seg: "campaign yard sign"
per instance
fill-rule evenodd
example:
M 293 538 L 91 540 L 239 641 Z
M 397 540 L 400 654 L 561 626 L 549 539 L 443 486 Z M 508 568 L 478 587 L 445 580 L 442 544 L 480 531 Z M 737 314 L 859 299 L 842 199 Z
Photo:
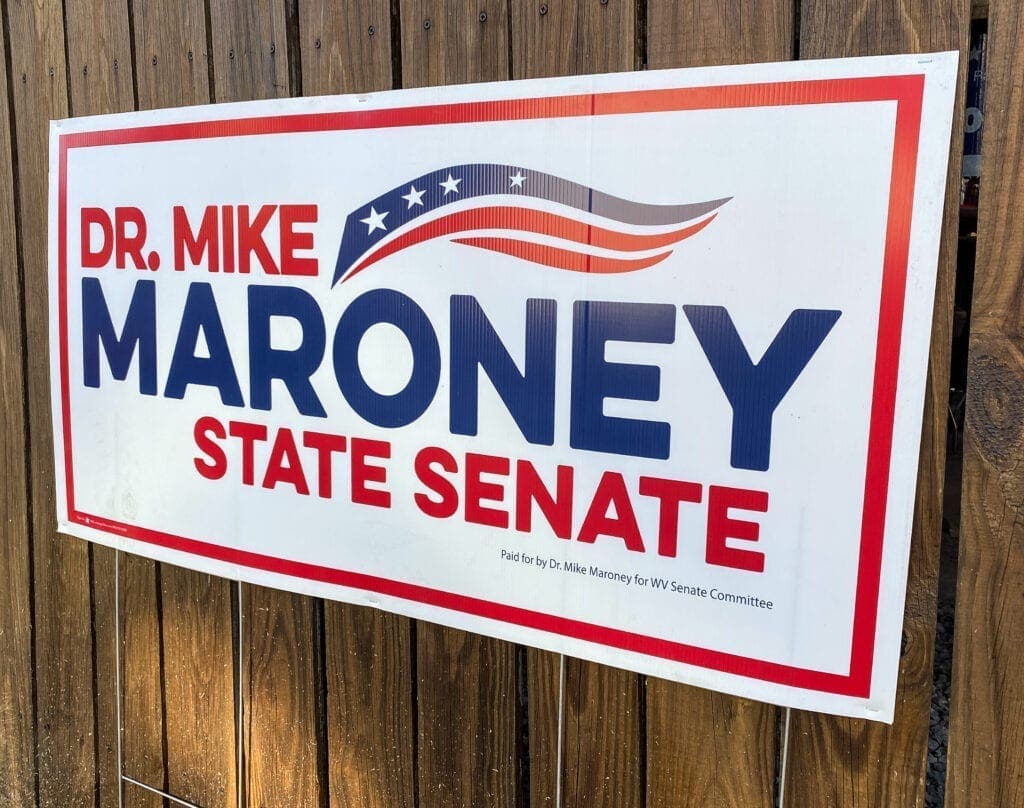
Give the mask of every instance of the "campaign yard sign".
M 378 608 L 688 683 L 791 706 L 886 721 L 892 719 L 957 55 L 939 54 L 593 76 L 154 111 L 54 122 L 51 133 L 50 256 L 52 394 L 60 531 L 120 549 L 227 577 Z

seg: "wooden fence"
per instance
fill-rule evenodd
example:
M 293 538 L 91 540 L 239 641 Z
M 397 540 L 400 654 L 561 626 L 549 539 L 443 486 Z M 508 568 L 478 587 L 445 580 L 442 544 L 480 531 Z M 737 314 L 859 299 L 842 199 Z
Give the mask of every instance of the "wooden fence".
M 593 72 L 955 49 L 966 55 L 970 0 L 63 0 L 3 0 L 0 126 L 0 676 L 0 806 L 170 806 L 155 790 L 199 806 L 314 806 L 400 808 L 587 806 L 618 808 L 697 806 L 922 806 L 928 740 L 958 213 L 961 116 L 956 121 L 935 315 L 897 710 L 894 726 L 778 709 L 378 612 L 237 584 L 93 547 L 56 534 L 47 344 L 47 135 L 49 119 L 165 106 Z M 1024 806 L 1024 369 L 1024 3 L 991 0 L 989 81 L 973 319 L 947 806 Z

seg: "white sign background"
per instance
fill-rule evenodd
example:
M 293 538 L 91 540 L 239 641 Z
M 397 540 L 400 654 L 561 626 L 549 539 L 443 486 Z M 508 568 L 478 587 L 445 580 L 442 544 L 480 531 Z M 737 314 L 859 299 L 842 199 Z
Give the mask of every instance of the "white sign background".
M 957 57 L 956 53 L 580 77 L 168 110 L 54 122 L 51 134 L 50 260 L 52 385 L 60 531 L 121 549 L 223 576 L 379 608 L 655 675 L 790 706 L 887 721 L 892 719 Z M 523 164 L 637 202 L 673 204 L 731 197 L 710 225 L 652 268 L 613 276 L 564 272 L 438 238 L 400 251 L 332 289 L 334 265 L 346 217 L 389 189 L 436 169 L 468 163 Z M 327 354 L 311 380 L 329 417 L 301 416 L 281 383 L 273 387 L 273 411 L 225 407 L 215 389 L 191 385 L 183 400 L 139 395 L 137 354 L 125 381 L 115 380 L 101 350 L 99 389 L 83 385 L 81 283 L 97 277 L 118 331 L 138 280 L 156 281 L 157 363 L 161 394 L 190 283 L 211 283 L 243 394 L 248 404 L 247 286 L 296 285 L 316 296 L 327 325 Z M 429 518 L 416 507 L 413 456 L 426 446 L 441 446 L 460 462 L 453 481 L 460 492 L 466 451 L 512 458 L 513 477 L 486 477 L 505 486 L 504 510 L 512 510 L 515 460 L 530 460 L 550 487 L 558 464 L 574 466 L 573 537 L 605 469 L 623 474 L 647 548 L 638 554 L 612 536 L 588 544 L 556 538 L 536 508 L 532 533 L 468 524 L 461 509 L 449 519 Z M 660 367 L 659 401 L 607 400 L 604 414 L 671 423 L 671 457 L 655 460 L 572 449 L 568 437 L 573 302 L 581 299 L 676 304 L 673 344 L 608 343 L 606 360 Z M 439 391 L 422 417 L 405 427 L 381 430 L 360 418 L 339 391 L 330 357 L 334 325 L 353 299 L 372 288 L 396 288 L 428 312 L 443 357 Z M 558 327 L 554 446 L 528 444 L 483 373 L 478 436 L 452 435 L 448 423 L 448 305 L 452 294 L 474 295 L 522 369 L 526 298 L 555 299 Z M 730 467 L 731 408 L 680 307 L 685 304 L 726 306 L 755 362 L 795 308 L 837 309 L 843 314 L 774 413 L 770 469 L 761 473 Z M 316 454 L 300 448 L 314 494 L 241 485 L 239 443 L 223 441 L 229 471 L 213 482 L 196 473 L 193 427 L 201 416 L 333 433 L 390 442 L 387 478 L 391 509 L 353 504 L 348 497 L 348 456 L 335 455 L 333 499 L 315 496 Z M 205 205 L 316 204 L 316 278 L 172 270 L 172 207 L 184 204 L 195 225 Z M 80 210 L 128 205 L 142 209 L 160 270 L 81 269 Z M 759 542 L 730 542 L 765 554 L 764 573 L 712 566 L 703 558 L 709 484 L 769 492 L 767 513 L 731 512 L 759 524 Z M 642 474 L 704 485 L 704 503 L 680 507 L 678 557 L 657 555 L 658 502 L 636 493 Z M 383 393 L 402 389 L 412 366 L 408 345 L 395 328 L 375 327 L 362 342 L 359 362 L 369 383 Z M 771 601 L 771 610 L 653 588 L 645 577 Z M 573 102 L 503 101 L 589 96 L 597 115 L 557 114 Z M 293 348 L 300 340 L 293 320 L 273 322 L 274 345 Z M 256 446 L 256 475 L 266 466 L 271 444 Z M 589 574 L 591 566 L 630 577 L 629 583 Z M 275 227 L 266 242 L 277 255 Z M 574 561 L 589 573 L 565 572 Z

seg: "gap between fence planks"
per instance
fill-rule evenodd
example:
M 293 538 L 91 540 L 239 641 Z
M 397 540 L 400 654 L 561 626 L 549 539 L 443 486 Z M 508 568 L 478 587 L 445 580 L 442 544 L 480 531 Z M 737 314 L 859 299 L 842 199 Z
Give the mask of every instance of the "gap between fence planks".
M 25 384 L 23 360 L 23 301 L 16 221 L 16 205 L 12 157 L 11 111 L 8 106 L 7 60 L 0 61 L 0 179 L 0 253 L 6 258 L 0 278 L 0 451 L 0 465 L 5 471 L 0 493 L 0 627 L 0 755 L 0 804 L 32 806 L 36 803 L 34 700 L 33 675 L 33 625 L 31 551 L 28 520 L 27 435 L 24 395 Z M 0 23 L 7 34 L 6 12 Z
M 1024 638 L 1024 383 L 1024 212 L 1020 206 L 1024 187 L 1024 63 L 1021 46 L 1024 41 L 1024 7 L 1013 0 L 992 0 L 990 10 L 985 130 L 968 383 L 968 416 L 964 451 L 962 519 L 954 644 L 954 667 L 946 803 L 951 808 L 989 805 L 1010 808 L 1024 805 L 1024 758 L 1022 752 L 1024 717 L 1024 666 L 1020 649 Z

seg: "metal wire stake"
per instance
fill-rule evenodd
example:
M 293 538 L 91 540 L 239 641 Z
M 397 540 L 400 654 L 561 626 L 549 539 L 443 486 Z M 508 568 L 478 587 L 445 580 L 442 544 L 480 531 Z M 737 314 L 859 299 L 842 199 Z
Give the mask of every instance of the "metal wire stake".
M 243 588 L 241 580 L 236 581 L 238 610 L 238 648 L 237 691 L 236 695 L 237 711 L 236 745 L 237 749 L 236 766 L 236 784 L 237 808 L 244 808 L 244 754 L 243 750 L 244 734 L 243 728 L 244 714 L 243 692 L 244 694 L 243 670 L 244 629 L 243 616 Z
M 557 729 L 556 779 L 556 808 L 562 808 L 562 783 L 563 779 L 562 766 L 564 739 L 564 702 L 565 680 L 565 658 L 563 654 L 559 654 L 559 675 L 558 698 Z
M 120 572 L 121 550 L 115 550 L 114 583 L 115 601 L 114 608 L 115 630 L 115 670 L 116 712 L 117 735 L 116 746 L 118 781 L 118 808 L 123 808 L 124 800 L 124 775 L 122 697 L 121 646 L 122 641 L 120 607 Z
M 785 804 L 785 789 L 787 772 L 788 750 L 790 730 L 790 726 L 791 708 L 786 707 L 784 715 L 783 738 L 781 756 L 778 797 L 778 803 L 777 808 L 784 808 Z

